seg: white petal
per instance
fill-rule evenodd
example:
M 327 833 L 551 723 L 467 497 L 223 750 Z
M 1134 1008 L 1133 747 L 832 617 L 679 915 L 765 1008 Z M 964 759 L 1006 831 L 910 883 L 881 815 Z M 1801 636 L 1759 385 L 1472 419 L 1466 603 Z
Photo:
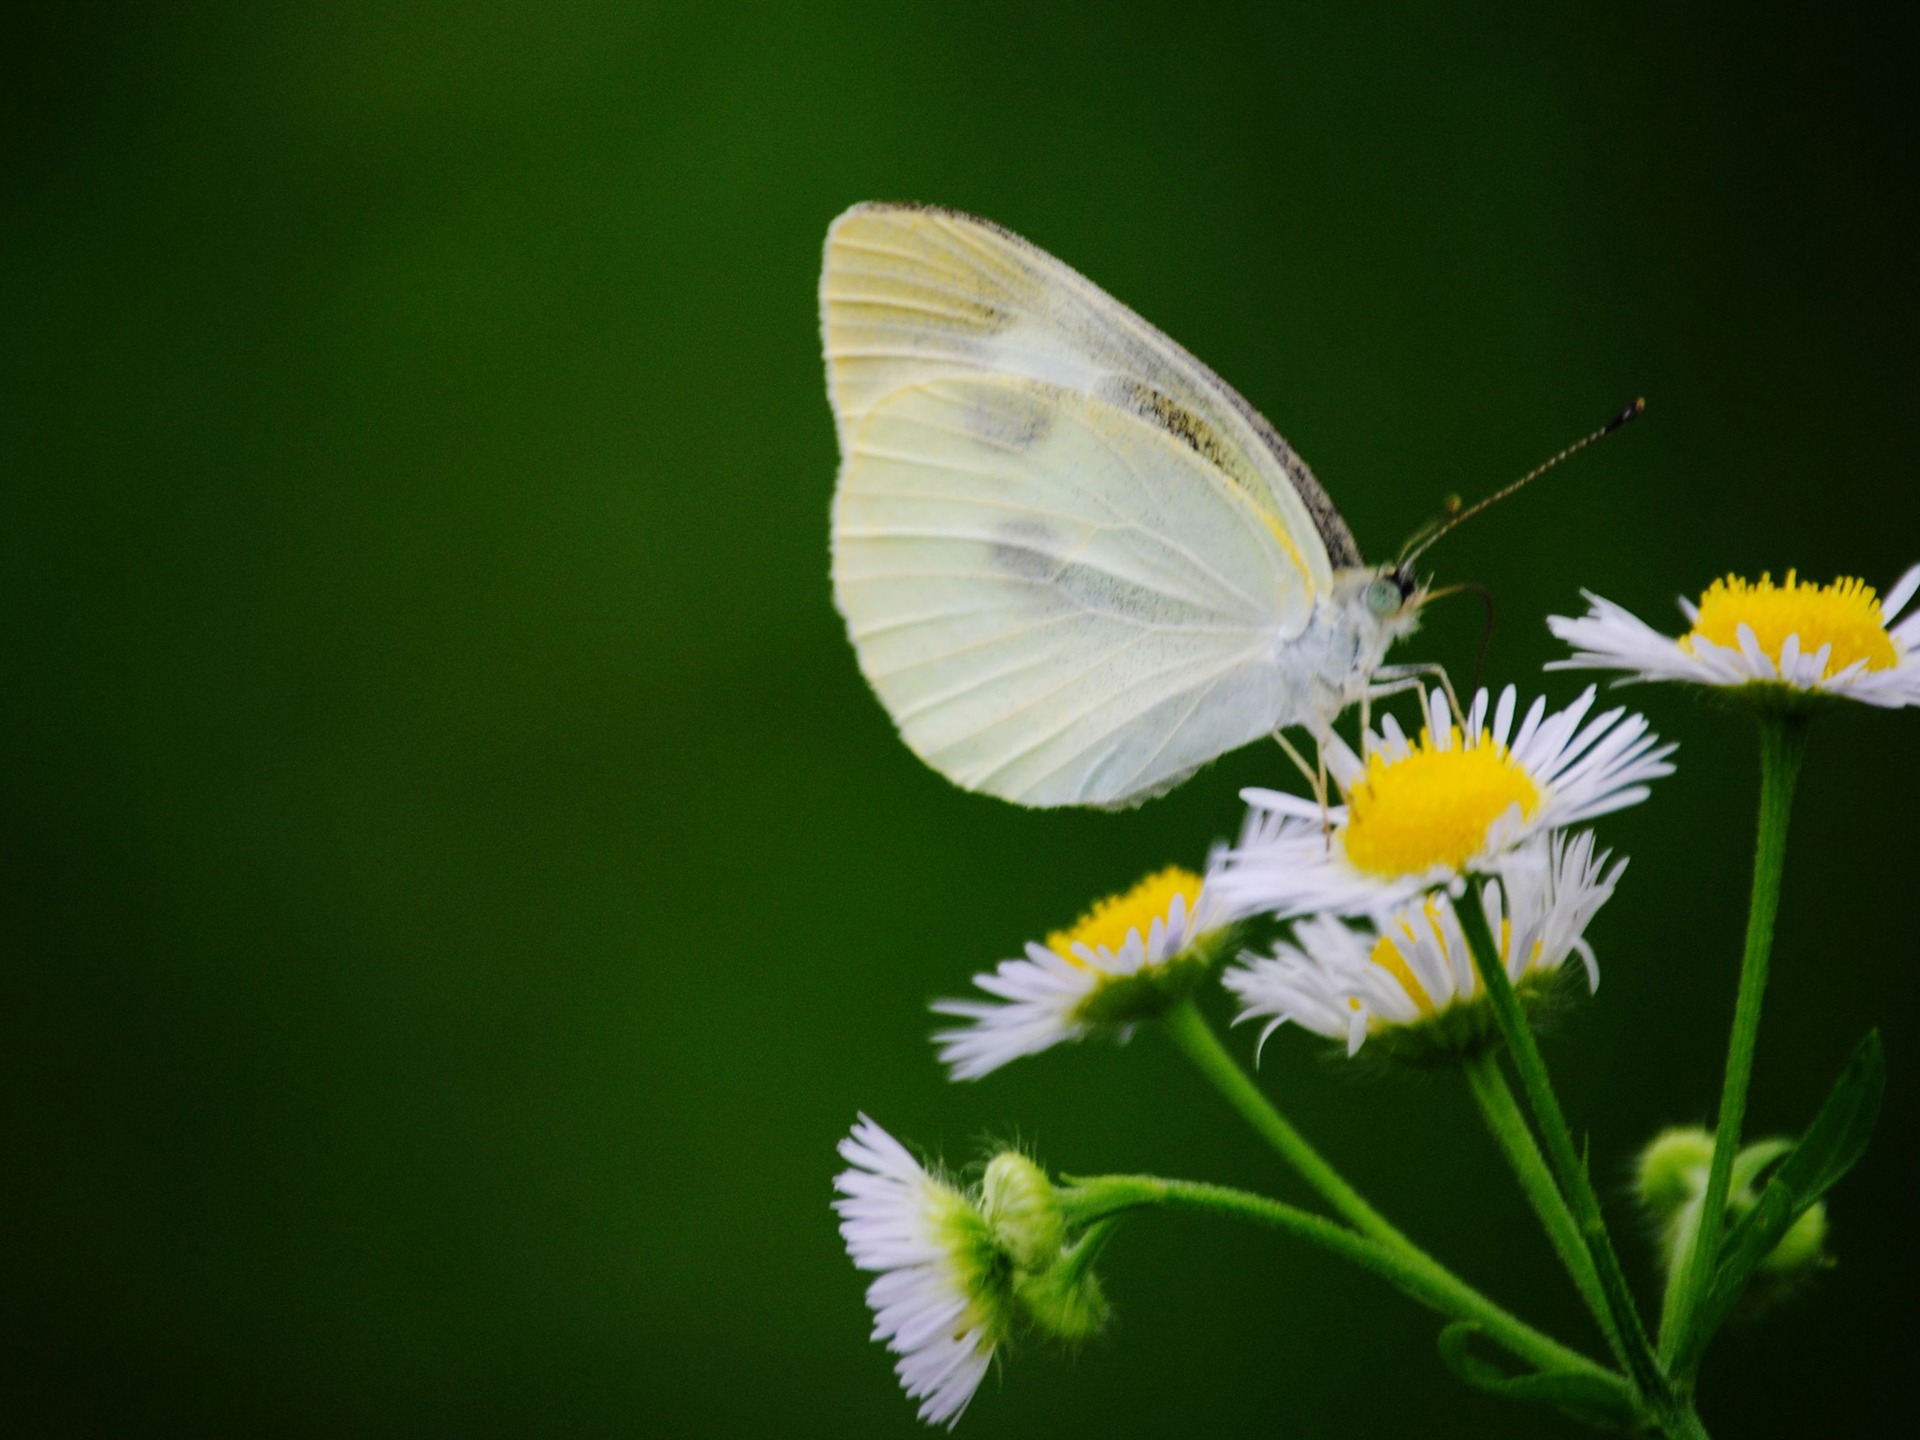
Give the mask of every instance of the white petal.
M 1514 686 L 1508 685 L 1501 692 L 1495 715 L 1493 730 L 1493 737 L 1498 744 L 1505 745 L 1508 739 L 1517 702 L 1517 692 Z
M 1889 624 L 1899 616 L 1916 592 L 1920 590 L 1920 565 L 1915 565 L 1903 574 L 1889 591 L 1882 605 L 1883 621 Z

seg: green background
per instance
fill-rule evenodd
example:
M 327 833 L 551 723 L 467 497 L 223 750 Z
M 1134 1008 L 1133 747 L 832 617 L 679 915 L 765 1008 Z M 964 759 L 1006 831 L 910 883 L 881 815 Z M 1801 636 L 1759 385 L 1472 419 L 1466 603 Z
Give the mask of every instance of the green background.
M 914 1434 L 827 1212 L 834 1144 L 858 1110 L 959 1161 L 986 1135 L 1019 1135 L 1059 1170 L 1146 1169 L 1301 1193 L 1155 1036 L 1055 1053 L 966 1087 L 935 1069 L 925 1002 L 1152 865 L 1198 858 L 1238 822 L 1237 786 L 1285 776 L 1270 747 L 1233 756 L 1169 798 L 1127 815 L 1031 813 L 955 791 L 908 755 L 858 677 L 826 585 L 826 515 L 836 456 L 819 361 L 814 286 L 826 222 L 860 198 L 926 199 L 986 213 L 1066 258 L 1228 375 L 1313 462 L 1370 555 L 1385 555 L 1450 492 L 1484 493 L 1643 393 L 1644 422 L 1432 553 L 1436 576 L 1496 587 L 1492 674 L 1570 698 L 1541 619 L 1592 587 L 1657 620 L 1727 567 L 1893 578 L 1920 554 L 1915 487 L 1915 22 L 1741 6 L 1224 6 L 1166 5 L 19 5 L 6 23 L 0 255 L 0 769 L 0 1116 L 0 1423 L 20 1435 Z M 1718 1436 L 1832 1434 L 1865 1424 L 1912 1364 L 1917 1267 L 1909 1157 L 1920 1091 L 1911 853 L 1920 716 L 1848 712 L 1821 727 L 1804 780 L 1751 1116 L 1760 1131 L 1797 1128 L 1864 1029 L 1884 1026 L 1893 1080 L 1876 1147 L 1833 1200 L 1837 1268 L 1764 1328 L 1729 1333 L 1708 1362 L 1702 1410 Z M 1123 1233 L 1103 1267 L 1119 1321 L 1079 1355 L 1018 1354 L 963 1421 L 978 1436 L 1578 1434 L 1569 1424 L 1460 1391 L 1435 1356 L 1433 1320 L 1373 1282 L 1270 1236 L 1164 1217 Z M 1746 726 L 1664 687 L 1633 696 L 1683 748 L 1655 802 L 1603 825 L 1634 866 L 1594 933 L 1605 981 L 1548 1050 L 1609 1197 L 1656 1126 L 1708 1117 L 1730 1008 L 1756 779 Z M 1302 1035 L 1270 1044 L 1262 1075 L 1299 1123 L 1412 1233 L 1527 1315 L 1593 1343 L 1456 1081 L 1359 1080 Z M 1405 653 L 1470 666 L 1478 612 L 1454 601 Z M 1648 1253 L 1616 1206 L 1636 1276 Z

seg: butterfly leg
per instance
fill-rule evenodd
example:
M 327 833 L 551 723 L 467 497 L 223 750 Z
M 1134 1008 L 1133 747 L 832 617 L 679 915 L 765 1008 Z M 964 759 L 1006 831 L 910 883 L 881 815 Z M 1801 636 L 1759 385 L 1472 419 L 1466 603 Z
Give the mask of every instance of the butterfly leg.
M 1309 766 L 1303 755 L 1286 737 L 1283 731 L 1277 729 L 1271 732 L 1273 737 L 1305 779 L 1319 802 L 1324 815 L 1327 808 L 1326 775 L 1323 754 L 1317 766 Z
M 1415 692 L 1424 694 L 1425 686 L 1424 677 L 1416 676 L 1390 680 L 1383 684 L 1371 685 L 1362 697 L 1363 704 L 1369 707 L 1363 718 L 1362 743 L 1364 749 L 1371 733 L 1370 726 L 1365 722 L 1370 720 L 1370 702 L 1387 699 L 1404 693 Z M 1422 724 L 1426 723 L 1426 715 L 1423 709 Z
M 1333 826 L 1330 817 L 1329 773 L 1326 762 L 1325 734 L 1316 734 L 1316 757 L 1314 766 L 1309 768 L 1304 758 L 1280 730 L 1272 732 L 1276 741 L 1287 753 L 1308 783 L 1320 807 L 1323 835 L 1330 851 Z
M 1418 687 L 1422 679 L 1436 679 L 1447 697 L 1455 720 L 1465 729 L 1466 715 L 1444 666 L 1430 662 L 1378 667 L 1374 673 L 1375 679 L 1386 684 L 1369 686 L 1369 693 L 1375 697 L 1399 693 Z
M 1327 793 L 1327 776 L 1324 737 L 1316 737 L 1316 788 L 1321 810 L 1324 850 L 1330 855 L 1333 829 L 1330 818 Z

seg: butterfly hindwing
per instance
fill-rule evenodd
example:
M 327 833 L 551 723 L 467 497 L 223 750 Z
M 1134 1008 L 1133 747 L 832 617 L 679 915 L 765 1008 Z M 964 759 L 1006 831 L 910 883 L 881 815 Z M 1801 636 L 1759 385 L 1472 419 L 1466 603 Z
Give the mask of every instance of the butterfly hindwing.
M 1127 409 L 1061 385 L 1001 374 L 953 375 L 897 389 L 866 409 L 848 439 L 834 511 L 834 586 L 864 672 L 916 754 L 961 785 L 1030 805 L 1126 803 L 1165 788 L 1195 767 L 1264 733 L 1285 699 L 1274 651 L 1304 626 L 1314 599 L 1312 575 L 1274 535 L 1275 517 L 1189 445 Z

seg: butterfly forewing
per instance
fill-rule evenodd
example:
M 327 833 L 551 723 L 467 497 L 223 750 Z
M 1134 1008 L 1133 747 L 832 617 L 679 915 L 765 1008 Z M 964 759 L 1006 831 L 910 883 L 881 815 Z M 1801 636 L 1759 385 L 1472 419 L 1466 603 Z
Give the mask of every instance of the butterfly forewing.
M 1329 588 L 1332 568 L 1360 563 L 1350 532 L 1310 472 L 1266 421 L 1219 377 L 1170 338 L 1066 265 L 1015 235 L 976 217 L 929 207 L 871 204 L 854 207 L 835 221 L 828 234 L 821 295 L 830 392 L 843 444 L 864 415 L 893 391 L 947 374 L 1023 375 L 1105 399 L 1178 437 L 1274 515 L 1281 533 L 1292 538 L 1319 591 Z

